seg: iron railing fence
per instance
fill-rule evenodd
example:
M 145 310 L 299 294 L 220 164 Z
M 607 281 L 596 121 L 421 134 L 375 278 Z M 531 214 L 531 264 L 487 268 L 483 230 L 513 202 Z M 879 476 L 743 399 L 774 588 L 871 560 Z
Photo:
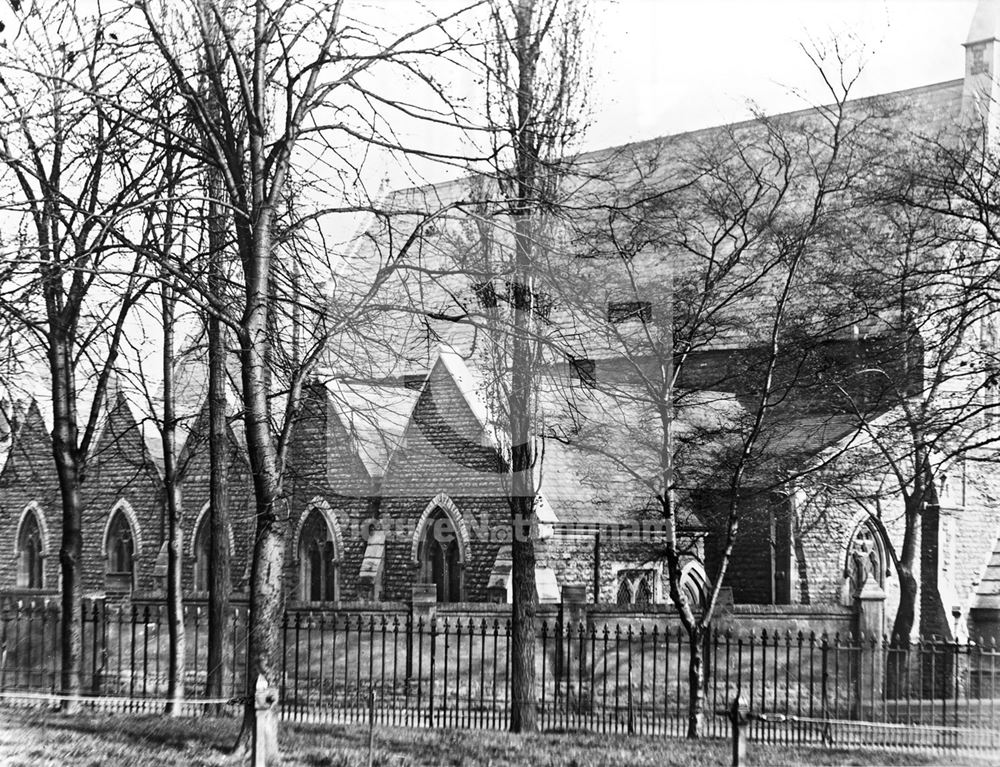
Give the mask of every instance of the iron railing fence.
M 751 737 L 772 742 L 820 742 L 1000 748 L 1000 652 L 995 639 L 948 642 L 923 639 L 906 647 L 893 647 L 883 638 L 798 631 L 712 631 L 701 641 L 706 734 L 727 737 L 729 722 L 714 714 L 739 695 L 752 715 Z M 430 617 L 403 612 L 287 611 L 283 620 L 279 688 L 282 717 L 340 723 L 367 721 L 372 703 L 377 721 L 391 725 L 498 729 L 509 726 L 510 682 L 510 623 L 506 618 L 477 614 Z M 690 643 L 675 619 L 635 615 L 626 623 L 601 615 L 579 623 L 558 618 L 538 620 L 535 681 L 541 729 L 680 736 L 687 730 Z M 87 602 L 83 614 L 82 689 L 105 709 L 149 711 L 160 705 L 167 688 L 167 623 L 165 606 L 156 604 L 114 606 Z M 57 694 L 60 684 L 58 605 L 24 601 L 0 605 L 0 695 Z M 192 706 L 204 698 L 207 673 L 207 620 L 203 608 L 185 606 L 186 648 L 185 694 Z M 223 678 L 225 695 L 238 700 L 246 689 L 247 614 L 244 608 L 232 609 L 226 627 Z

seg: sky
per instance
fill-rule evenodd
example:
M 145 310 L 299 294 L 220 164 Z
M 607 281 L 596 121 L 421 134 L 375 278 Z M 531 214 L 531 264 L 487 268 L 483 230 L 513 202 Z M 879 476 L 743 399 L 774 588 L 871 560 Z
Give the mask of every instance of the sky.
M 593 77 L 589 94 L 590 126 L 579 149 L 596 149 L 749 118 L 748 102 L 754 102 L 768 112 L 782 112 L 828 101 L 821 80 L 799 46 L 828 43 L 835 38 L 863 54 L 853 60 L 866 62 L 854 95 L 865 96 L 957 78 L 963 73 L 963 44 L 978 0 L 589 0 L 594 23 L 590 42 Z M 347 9 L 364 17 L 391 25 L 447 12 L 468 5 L 468 0 L 348 0 Z M 8 0 L 0 0 L 0 22 L 7 21 L 8 35 L 15 28 Z M 79 0 L 77 8 L 95 4 L 95 0 Z M 448 139 L 441 137 L 441 149 L 448 151 Z M 464 88 L 474 88 L 471 73 Z
M 826 43 L 835 38 L 864 51 L 865 66 L 855 95 L 864 96 L 960 78 L 964 70 L 964 43 L 978 2 L 969 0 L 593 0 L 599 31 L 593 50 L 594 88 L 591 100 L 592 125 L 584 144 L 588 150 L 749 118 L 748 100 L 756 102 L 768 112 L 781 112 L 825 102 L 822 82 L 799 46 Z
M 964 43 L 978 0 L 589 0 L 593 20 L 590 41 L 592 77 L 588 94 L 589 126 L 576 149 L 593 150 L 750 118 L 750 103 L 772 114 L 830 102 L 830 95 L 802 48 L 829 47 L 833 40 L 850 53 L 848 68 L 862 66 L 862 73 L 851 92 L 855 98 L 961 78 L 964 70 Z M 390 165 L 380 169 L 394 189 L 462 176 L 460 168 L 447 169 L 417 162 L 413 169 Z M 401 23 L 409 14 L 430 13 L 464 4 L 461 0 L 423 0 L 421 12 L 415 0 L 358 0 L 377 14 L 389 13 Z M 454 139 L 433 130 L 415 143 L 446 153 L 454 147 Z M 471 94 L 477 86 L 470 72 L 457 91 Z

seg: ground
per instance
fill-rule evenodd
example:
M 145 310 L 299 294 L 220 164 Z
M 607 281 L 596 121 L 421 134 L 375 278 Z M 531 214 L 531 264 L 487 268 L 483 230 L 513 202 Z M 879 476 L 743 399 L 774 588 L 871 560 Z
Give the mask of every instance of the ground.
M 53 712 L 0 707 L 0 766 L 18 767 L 71 764 L 75 767 L 116 767 L 120 765 L 150 765 L 158 767 L 194 767 L 233 764 L 224 749 L 233 742 L 238 725 L 234 718 L 166 719 L 161 717 L 90 714 L 67 717 Z M 447 730 L 438 731 L 376 727 L 373 765 L 387 767 L 501 767 L 596 767 L 603 764 L 618 767 L 669 767 L 730 765 L 729 744 L 722 741 L 689 742 L 656 738 L 580 734 L 517 736 L 494 732 Z M 772 747 L 750 744 L 751 765 L 939 765 L 981 767 L 999 764 L 1000 754 L 900 752 Z M 315 767 L 351 767 L 367 765 L 367 730 L 363 727 L 281 723 L 282 764 Z

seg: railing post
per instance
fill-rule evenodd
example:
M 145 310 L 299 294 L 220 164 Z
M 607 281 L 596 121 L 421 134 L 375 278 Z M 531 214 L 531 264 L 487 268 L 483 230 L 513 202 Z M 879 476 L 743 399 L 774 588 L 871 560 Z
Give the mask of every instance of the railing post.
M 829 642 L 827 633 L 823 632 L 821 642 L 821 663 L 822 667 L 821 690 L 821 715 L 824 722 L 822 736 L 822 742 L 826 745 L 832 745 L 832 729 L 829 723 L 830 716 L 829 703 Z
M 374 737 L 374 723 L 375 717 L 374 694 L 374 689 L 369 682 L 368 711 L 368 727 L 367 750 L 367 767 L 372 767 L 373 763 Z
M 7 612 L 9 603 L 6 599 L 0 601 L 0 633 L 0 692 L 6 688 L 5 682 L 7 663 L 8 648 L 7 643 L 7 630 L 8 616 Z
M 278 764 L 279 759 L 277 732 L 277 723 L 274 708 L 277 698 L 277 690 L 269 685 L 263 675 L 258 675 L 255 686 L 255 712 L 252 745 L 252 767 L 267 767 Z

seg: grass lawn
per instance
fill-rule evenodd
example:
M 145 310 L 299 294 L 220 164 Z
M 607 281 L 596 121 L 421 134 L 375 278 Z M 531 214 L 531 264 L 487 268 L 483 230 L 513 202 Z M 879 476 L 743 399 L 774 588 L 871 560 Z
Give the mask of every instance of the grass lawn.
M 167 767 L 191 767 L 233 764 L 224 751 L 236 736 L 237 722 L 233 719 L 165 719 L 160 717 L 93 714 L 65 717 L 52 712 L 2 707 L 0 711 L 0 765 L 15 767 L 54 765 L 78 767 L 116 767 L 120 765 L 151 765 Z M 517 767 L 655 767 L 730 765 L 727 741 L 688 742 L 675 740 L 589 734 L 517 736 L 494 732 L 449 730 L 436 731 L 395 728 L 375 728 L 375 766 L 480 767 L 510 765 Z M 798 749 L 750 744 L 751 765 L 935 765 L 992 767 L 1000 763 L 1000 754 L 851 751 L 828 749 Z M 367 730 L 363 727 L 282 723 L 280 739 L 284 764 L 317 767 L 352 767 L 366 765 Z

